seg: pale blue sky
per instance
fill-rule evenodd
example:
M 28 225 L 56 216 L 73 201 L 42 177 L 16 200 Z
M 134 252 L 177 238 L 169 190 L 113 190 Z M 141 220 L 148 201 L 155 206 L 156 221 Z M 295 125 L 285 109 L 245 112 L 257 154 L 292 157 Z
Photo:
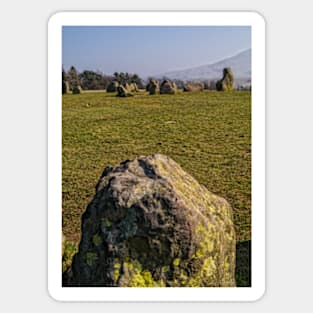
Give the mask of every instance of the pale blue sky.
M 63 40 L 62 62 L 66 70 L 73 64 L 79 71 L 86 70 L 99 70 L 107 74 L 111 74 L 115 72 L 122 72 L 137 73 L 143 76 L 154 75 L 177 69 L 183 69 L 201 65 L 209 64 L 247 49 L 251 48 L 251 28 L 247 26 L 200 26 L 177 26 L 173 27 L 159 26 L 116 26 L 96 26 L 64 26 L 62 35 Z

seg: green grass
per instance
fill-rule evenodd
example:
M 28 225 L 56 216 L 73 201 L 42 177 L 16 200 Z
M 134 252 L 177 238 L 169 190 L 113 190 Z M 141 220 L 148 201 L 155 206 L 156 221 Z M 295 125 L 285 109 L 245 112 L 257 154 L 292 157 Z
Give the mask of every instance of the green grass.
M 238 241 L 250 240 L 251 222 L 251 92 L 210 92 L 206 91 L 196 93 L 179 93 L 175 95 L 159 95 L 149 96 L 143 91 L 133 97 L 119 98 L 112 93 L 90 92 L 77 95 L 63 95 L 63 153 L 62 157 L 63 163 L 62 181 L 63 195 L 63 231 L 68 239 L 77 243 L 80 237 L 81 215 L 94 194 L 96 184 L 105 166 L 120 164 L 122 160 L 134 158 L 139 155 L 162 153 L 172 158 L 209 190 L 227 199 L 233 208 Z

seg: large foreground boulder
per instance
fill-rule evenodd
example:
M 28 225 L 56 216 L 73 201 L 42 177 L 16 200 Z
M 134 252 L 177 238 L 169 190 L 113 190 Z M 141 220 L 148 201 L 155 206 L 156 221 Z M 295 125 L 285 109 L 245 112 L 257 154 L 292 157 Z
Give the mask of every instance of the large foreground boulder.
M 223 78 L 216 83 L 216 90 L 219 91 L 229 91 L 233 90 L 234 84 L 234 77 L 231 68 L 224 68 L 223 73 Z
M 204 84 L 199 82 L 190 82 L 185 84 L 183 89 L 185 92 L 189 92 L 202 91 L 204 90 Z
M 200 287 L 224 287 L 235 286 L 235 234 L 232 219 L 232 211 L 226 200 L 213 194 L 200 184 L 169 157 L 159 154 L 125 161 L 115 167 L 106 167 L 96 187 L 96 193 L 82 217 L 82 237 L 78 252 L 73 259 L 72 273 L 62 280 L 64 285 L 79 286 L 155 287 L 173 287 L 177 286 Z
M 161 83 L 160 90 L 160 94 L 175 94 L 177 90 L 177 87 L 175 83 L 169 80 L 165 80 Z

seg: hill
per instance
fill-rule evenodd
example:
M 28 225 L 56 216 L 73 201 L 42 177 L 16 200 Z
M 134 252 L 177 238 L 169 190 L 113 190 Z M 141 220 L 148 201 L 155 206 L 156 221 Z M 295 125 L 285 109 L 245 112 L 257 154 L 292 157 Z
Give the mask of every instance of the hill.
M 238 85 L 243 83 L 247 83 L 251 81 L 251 49 L 248 49 L 233 56 L 228 58 L 226 58 L 214 63 L 191 68 L 186 69 L 182 70 L 172 71 L 168 72 L 158 75 L 158 77 L 166 77 L 170 79 L 174 79 L 186 81 L 191 80 L 197 81 L 198 80 L 215 80 L 221 78 L 223 68 L 227 67 L 231 67 L 233 71 L 235 78 L 235 84 Z

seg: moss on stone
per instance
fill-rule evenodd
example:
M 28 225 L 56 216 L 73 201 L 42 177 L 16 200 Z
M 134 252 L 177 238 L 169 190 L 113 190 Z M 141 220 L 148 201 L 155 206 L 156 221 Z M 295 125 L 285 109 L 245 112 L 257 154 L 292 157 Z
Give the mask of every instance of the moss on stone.
M 165 285 L 164 281 L 162 279 L 158 280 L 154 280 L 154 279 L 150 271 L 146 269 L 142 270 L 142 265 L 136 260 L 129 260 L 126 262 L 124 262 L 124 266 L 125 266 L 128 277 L 127 287 L 164 287 Z
M 97 253 L 93 252 L 87 252 L 86 255 L 86 262 L 89 267 L 93 267 L 95 263 L 98 259 L 98 257 Z
M 171 271 L 170 270 L 170 266 L 164 266 L 161 268 L 161 272 L 164 273 Z
M 101 245 L 103 241 L 101 236 L 99 234 L 95 234 L 92 238 L 92 240 L 95 246 L 99 246 Z

